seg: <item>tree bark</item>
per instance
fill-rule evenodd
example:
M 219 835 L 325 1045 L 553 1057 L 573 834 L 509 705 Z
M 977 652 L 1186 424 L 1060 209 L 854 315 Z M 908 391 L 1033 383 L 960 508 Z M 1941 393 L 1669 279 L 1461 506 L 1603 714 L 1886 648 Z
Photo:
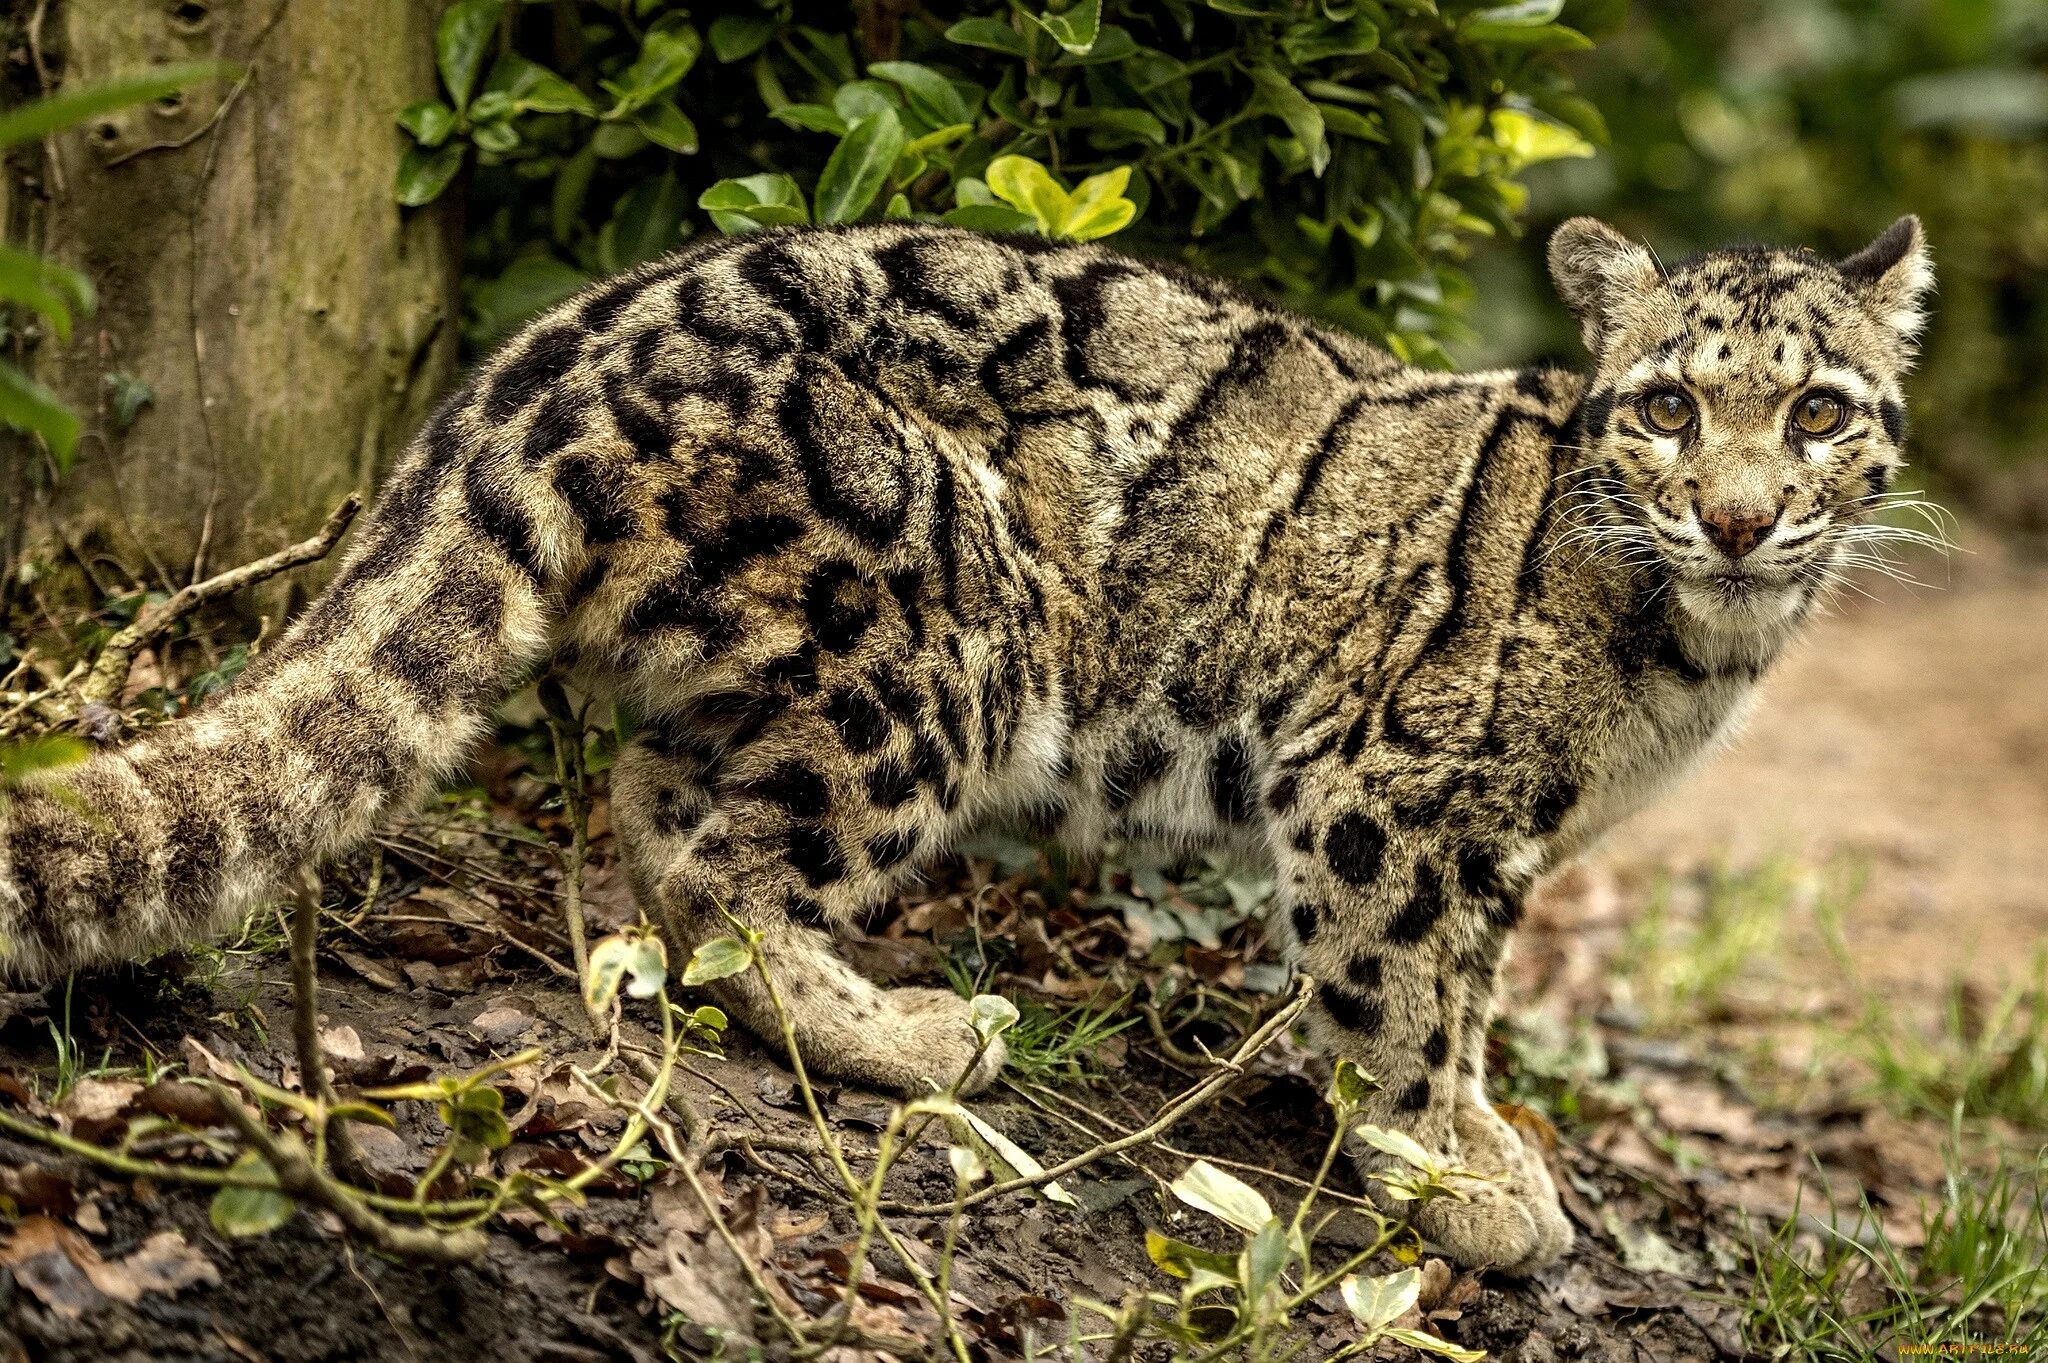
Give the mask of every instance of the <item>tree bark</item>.
M 392 120 L 406 103 L 435 94 L 433 34 L 441 5 L 423 0 L 11 0 L 39 85 L 84 86 L 167 62 L 220 59 L 234 65 L 228 76 L 164 100 L 98 117 L 47 141 L 31 183 L 11 176 L 10 233 L 90 277 L 100 304 L 64 347 L 45 337 L 27 358 L 36 377 L 81 414 L 85 428 L 74 467 L 62 480 L 39 454 L 6 459 L 16 555 L 84 572 L 99 590 L 122 578 L 166 591 L 302 539 L 350 491 L 368 492 L 451 377 L 456 355 L 459 253 L 452 206 L 402 211 L 390 191 L 405 139 Z M 124 430 L 117 399 L 137 381 L 154 395 Z

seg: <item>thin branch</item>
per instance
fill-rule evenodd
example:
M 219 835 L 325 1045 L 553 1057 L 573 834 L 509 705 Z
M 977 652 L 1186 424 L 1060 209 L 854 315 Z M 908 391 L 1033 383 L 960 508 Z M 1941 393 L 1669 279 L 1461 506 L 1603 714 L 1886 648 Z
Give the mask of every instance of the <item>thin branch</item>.
M 165 633 L 172 625 L 205 604 L 291 569 L 327 556 L 361 508 L 361 498 L 352 493 L 332 512 L 315 536 L 256 561 L 233 568 L 179 590 L 165 600 L 140 612 L 134 622 L 111 636 L 77 693 L 80 706 L 116 703 L 126 685 L 135 654 Z

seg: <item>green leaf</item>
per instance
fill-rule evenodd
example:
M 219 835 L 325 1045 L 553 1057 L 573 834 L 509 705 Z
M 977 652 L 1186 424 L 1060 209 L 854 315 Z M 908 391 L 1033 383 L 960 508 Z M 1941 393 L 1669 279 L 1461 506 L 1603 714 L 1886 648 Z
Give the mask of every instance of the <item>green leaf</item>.
M 1343 1300 L 1355 1318 L 1372 1331 L 1378 1331 L 1405 1313 L 1418 1299 L 1422 1277 L 1417 1269 L 1409 1268 L 1389 1275 L 1375 1277 L 1353 1274 L 1342 1280 L 1340 1289 Z
M 108 394 L 110 424 L 116 434 L 124 434 L 132 427 L 138 418 L 142 408 L 153 403 L 155 398 L 154 390 L 147 382 L 125 373 L 111 372 L 104 376 L 103 385 Z
M 1283 120 L 1306 151 L 1313 174 L 1320 176 L 1329 163 L 1330 155 L 1325 124 L 1320 108 L 1271 65 L 1261 64 L 1253 68 L 1251 76 L 1266 108 Z
M 1519 2 L 1474 11 L 1466 16 L 1460 25 L 1461 32 L 1468 32 L 1474 26 L 1532 28 L 1554 23 L 1563 12 L 1565 0 L 1519 0 Z
M 0 420 L 18 430 L 39 436 L 45 441 L 60 473 L 69 471 L 81 425 L 78 418 L 46 389 L 11 364 L 0 362 Z
M 885 111 L 899 111 L 904 107 L 902 98 L 895 87 L 884 82 L 869 80 L 857 80 L 844 83 L 834 93 L 832 107 L 850 126 L 871 115 Z
M 948 1147 L 948 1159 L 954 1171 L 957 1184 L 972 1184 L 987 1178 L 989 1171 L 984 1161 L 971 1148 L 956 1145 Z
M 893 109 L 882 109 L 859 120 L 839 143 L 824 167 L 815 196 L 817 220 L 822 223 L 854 222 L 874 202 L 907 139 L 899 118 Z
M 399 113 L 397 121 L 420 145 L 431 148 L 439 146 L 456 127 L 456 113 L 440 100 L 422 100 L 409 105 Z
M 653 997 L 665 986 L 668 970 L 668 962 L 665 944 L 658 935 L 649 934 L 640 938 L 625 963 L 628 980 L 626 991 L 629 996 L 637 998 Z
M 1176 1278 L 1189 1279 L 1197 1268 L 1234 1279 L 1239 1265 L 1232 1256 L 1211 1251 L 1171 1238 L 1148 1228 L 1145 1235 L 1145 1243 L 1148 1256 L 1163 1271 Z
M 694 951 L 683 974 L 682 983 L 688 988 L 738 975 L 753 965 L 753 950 L 738 938 L 727 936 L 705 943 Z
M 1303 23 L 1292 26 L 1281 40 L 1282 49 L 1299 66 L 1337 57 L 1362 55 L 1375 51 L 1380 43 L 1379 29 L 1368 17 L 1357 15 L 1344 22 Z
M 42 99 L 0 116 L 0 149 L 49 134 L 103 113 L 159 98 L 190 86 L 233 73 L 237 69 L 218 61 L 161 66 L 130 78 L 93 85 Z
M 1037 220 L 1031 215 L 1002 204 L 964 204 L 942 214 L 942 221 L 950 225 L 981 232 L 996 233 L 1029 232 L 1038 230 Z
M 1205 1212 L 1249 1234 L 1254 1234 L 1275 1218 L 1270 1206 L 1262 1195 L 1245 1183 L 1204 1160 L 1198 1160 L 1169 1186 L 1175 1196 L 1188 1205 Z
M 991 162 L 984 175 L 989 190 L 1011 206 L 1032 216 L 1042 233 L 1053 236 L 1065 220 L 1070 198 L 1043 165 L 1029 158 L 1016 155 L 1006 155 Z
M 1588 158 L 1596 155 L 1596 148 L 1575 130 L 1557 122 L 1511 107 L 1494 109 L 1489 116 L 1489 125 L 1495 140 L 1509 155 L 1511 174 L 1538 162 L 1567 158 Z
M 67 735 L 53 734 L 0 745 L 0 789 L 16 784 L 31 774 L 55 770 L 81 762 L 91 755 L 93 747 L 82 739 Z
M 439 1114 L 454 1135 L 453 1147 L 458 1160 L 464 1163 L 477 1163 L 487 1152 L 502 1149 L 511 1143 L 512 1133 L 503 1113 L 503 1096 L 498 1090 L 487 1085 L 478 1085 L 464 1089 L 440 1106 Z
M 437 64 L 444 85 L 456 109 L 466 109 L 503 11 L 505 0 L 457 0 L 443 15 L 438 26 L 436 48 Z
M 715 58 L 722 63 L 736 62 L 758 53 L 774 36 L 777 26 L 774 18 L 765 14 L 724 14 L 713 21 L 707 34 Z
M 0 300 L 27 306 L 45 318 L 60 341 L 69 341 L 74 311 L 90 313 L 96 303 L 90 280 L 77 272 L 27 251 L 0 245 Z
M 1248 1298 L 1255 1300 L 1263 1296 L 1267 1289 L 1277 1281 L 1288 1260 L 1289 1250 L 1286 1231 L 1276 1217 L 1261 1226 L 1242 1251 L 1240 1272 Z
M 965 93 L 949 79 L 931 68 L 915 62 L 886 61 L 869 64 L 869 72 L 902 87 L 911 110 L 933 127 L 972 123 L 982 98 L 978 86 L 971 102 Z
M 1062 13 L 1042 13 L 1029 16 L 1039 25 L 1068 53 L 1085 56 L 1093 47 L 1100 33 L 1100 0 L 1083 0 Z
M 1418 1170 L 1426 1172 L 1436 1169 L 1436 1162 L 1425 1148 L 1404 1133 L 1363 1123 L 1354 1132 L 1370 1145 L 1386 1154 L 1392 1155 Z
M 471 317 L 465 329 L 472 342 L 484 347 L 494 343 L 537 314 L 588 286 L 591 276 L 538 249 L 517 257 L 500 275 L 476 288 L 470 302 Z
M 998 51 L 1019 59 L 1029 59 L 1030 47 L 1026 38 L 1009 25 L 993 18 L 973 18 L 959 21 L 947 29 L 944 36 L 952 43 Z
M 1380 1087 L 1376 1079 L 1349 1059 L 1340 1059 L 1335 1067 L 1329 1099 L 1334 1105 L 1347 1108 L 1356 1108 Z
M 465 147 L 461 142 L 450 142 L 438 148 L 430 149 L 415 145 L 406 149 L 397 172 L 394 194 L 398 203 L 406 207 L 418 207 L 430 203 L 440 196 L 461 168 Z
M 970 1110 L 963 1108 L 959 1114 L 948 1119 L 958 1135 L 977 1145 L 977 1152 L 993 1167 L 1008 1171 L 1003 1177 L 1032 1177 L 1045 1173 L 1041 1164 L 998 1129 Z M 1055 1181 L 1042 1185 L 1039 1190 L 1046 1199 L 1063 1205 L 1079 1207 L 1079 1202 Z
M 659 100 L 638 111 L 633 117 L 634 125 L 651 141 L 677 154 L 694 154 L 699 148 L 698 130 L 692 120 L 671 100 Z
M 505 54 L 495 63 L 485 86 L 486 93 L 502 95 L 511 101 L 509 112 L 555 113 L 572 112 L 591 117 L 597 117 L 598 108 L 590 96 L 563 77 L 548 68 L 516 54 Z
M 849 121 L 836 110 L 827 106 L 813 103 L 791 103 L 771 111 L 771 116 L 790 126 L 808 131 L 829 133 L 835 136 L 844 136 L 850 126 Z
M 1070 198 L 1056 235 L 1073 240 L 1094 240 L 1120 231 L 1134 219 L 1137 211 L 1136 203 L 1123 195 L 1133 173 L 1130 166 L 1121 166 L 1091 176 L 1076 187 Z
M 498 154 L 509 152 L 517 148 L 520 142 L 519 132 L 510 124 L 503 122 L 482 123 L 472 129 L 471 138 L 480 151 Z
M 276 1230 L 287 1222 L 297 1207 L 291 1196 L 272 1188 L 222 1187 L 210 1203 L 209 1218 L 215 1230 L 229 1237 L 257 1236 Z M 258 1154 L 250 1150 L 239 1157 L 229 1171 L 240 1175 L 274 1180 L 274 1175 Z
M 1019 1010 L 1013 1002 L 1001 996 L 984 994 L 975 996 L 970 1003 L 970 1022 L 977 1035 L 985 1041 L 1001 1035 L 1015 1026 L 1020 1017 Z
M 639 53 L 632 65 L 613 82 L 606 82 L 607 87 L 621 100 L 622 111 L 629 112 L 651 101 L 677 83 L 694 63 L 701 50 L 702 41 L 695 28 L 679 16 L 669 16 L 643 34 Z
M 583 985 L 586 1007 L 593 1013 L 603 1013 L 610 1008 L 623 983 L 633 946 L 622 933 L 603 939 L 590 948 Z
M 766 173 L 716 182 L 701 194 L 697 205 L 709 214 L 720 232 L 731 235 L 766 227 L 799 224 L 809 220 L 802 191 L 791 177 L 781 174 Z

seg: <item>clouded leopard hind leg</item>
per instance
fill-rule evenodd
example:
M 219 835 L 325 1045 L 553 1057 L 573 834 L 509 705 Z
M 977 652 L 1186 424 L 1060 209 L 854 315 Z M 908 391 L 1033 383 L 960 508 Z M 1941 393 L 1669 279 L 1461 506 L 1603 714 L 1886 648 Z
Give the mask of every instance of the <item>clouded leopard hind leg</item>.
M 872 866 L 829 879 L 804 873 L 812 840 L 845 833 L 792 822 L 763 792 L 770 782 L 719 779 L 706 759 L 684 751 L 662 751 L 642 741 L 622 754 L 613 772 L 614 816 L 639 904 L 660 924 L 674 960 L 681 961 L 703 943 L 734 932 L 728 914 L 760 935 L 759 947 L 808 1073 L 914 1096 L 959 1086 L 973 1094 L 991 1082 L 1007 1058 L 1001 1039 L 980 1050 L 966 1001 L 945 988 L 881 988 L 854 971 L 838 954 L 829 927 L 850 920 L 887 889 L 884 876 Z M 781 1048 L 781 1020 L 760 974 L 751 970 L 708 986 L 714 999 L 757 1037 Z

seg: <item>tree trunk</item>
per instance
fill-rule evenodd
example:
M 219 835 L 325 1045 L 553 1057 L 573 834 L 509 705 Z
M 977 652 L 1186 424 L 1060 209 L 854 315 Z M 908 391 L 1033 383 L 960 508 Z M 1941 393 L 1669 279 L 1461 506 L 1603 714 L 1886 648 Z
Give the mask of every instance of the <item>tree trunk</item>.
M 390 192 L 404 140 L 392 121 L 404 104 L 434 94 L 433 34 L 440 5 L 419 0 L 13 0 L 37 83 L 75 89 L 162 63 L 221 58 L 234 66 L 227 77 L 155 103 L 96 117 L 46 143 L 35 184 L 10 184 L 9 233 L 88 275 L 101 301 L 65 347 L 48 338 L 28 358 L 34 374 L 84 419 L 76 465 L 60 480 L 41 456 L 7 459 L 16 554 L 90 576 L 99 590 L 125 579 L 165 590 L 304 538 L 349 491 L 369 491 L 451 376 L 456 348 L 458 248 L 450 209 L 400 210 Z M 122 406 L 141 384 L 151 396 L 125 425 Z

